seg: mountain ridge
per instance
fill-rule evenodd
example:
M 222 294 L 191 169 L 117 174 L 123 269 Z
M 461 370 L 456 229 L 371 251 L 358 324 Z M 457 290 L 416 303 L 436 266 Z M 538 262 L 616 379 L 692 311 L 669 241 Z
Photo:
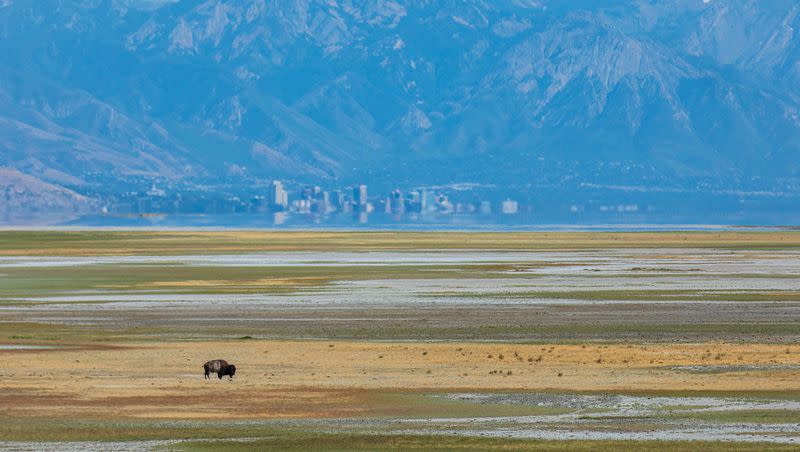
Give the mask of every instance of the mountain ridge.
M 156 3 L 131 0 L 58 1 L 55 7 L 7 0 L 0 6 L 0 32 L 4 62 L 0 70 L 0 164 L 77 192 L 101 194 L 125 189 L 125 178 L 150 178 L 177 184 L 242 184 L 273 178 L 332 184 L 414 185 L 470 182 L 520 188 L 531 182 L 562 188 L 583 184 L 660 186 L 700 191 L 724 190 L 796 192 L 800 184 L 800 46 L 793 30 L 800 28 L 800 7 L 789 1 L 758 2 L 635 0 L 620 2 L 597 0 L 580 5 L 555 1 L 347 1 L 186 0 Z

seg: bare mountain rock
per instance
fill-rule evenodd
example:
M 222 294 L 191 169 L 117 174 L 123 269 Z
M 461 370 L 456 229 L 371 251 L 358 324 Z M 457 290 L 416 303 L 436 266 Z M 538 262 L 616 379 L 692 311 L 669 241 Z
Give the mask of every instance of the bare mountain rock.
M 632 183 L 686 190 L 728 190 L 795 191 L 800 184 L 800 54 L 800 9 L 794 1 L 644 0 L 568 2 L 503 0 L 498 1 L 232 0 L 86 0 L 50 2 L 3 1 L 0 15 L 0 164 L 79 191 L 121 191 L 127 177 L 158 177 L 176 182 L 247 184 L 257 178 L 290 177 L 296 180 L 349 182 L 373 179 L 392 184 L 468 181 L 506 186 L 545 185 Z

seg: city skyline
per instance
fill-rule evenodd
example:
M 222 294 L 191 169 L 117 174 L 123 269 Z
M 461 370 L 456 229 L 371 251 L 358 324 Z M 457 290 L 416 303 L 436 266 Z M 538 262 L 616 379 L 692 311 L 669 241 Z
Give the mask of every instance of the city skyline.
M 797 66 L 800 20 L 795 2 L 610 0 L 575 2 L 364 2 L 221 0 L 59 2 L 57 9 L 44 2 L 0 1 L 0 31 L 5 61 L 0 76 L 0 221 L 6 224 L 71 224 L 106 210 L 132 212 L 170 211 L 229 212 L 262 196 L 267 207 L 289 206 L 289 199 L 268 199 L 271 180 L 280 180 L 296 201 L 301 185 L 321 186 L 332 196 L 337 188 L 350 197 L 353 185 L 367 184 L 375 213 L 407 214 L 405 200 L 385 203 L 395 188 L 409 198 L 415 188 L 473 186 L 474 200 L 455 188 L 443 189 L 456 212 L 460 203 L 501 214 L 514 211 L 513 200 L 521 214 L 559 212 L 558 221 L 595 221 L 583 213 L 625 215 L 638 221 L 662 221 L 669 212 L 693 224 L 757 222 L 762 213 L 773 223 L 796 223 L 800 201 L 800 71 Z M 169 193 L 166 197 L 145 195 L 154 185 Z

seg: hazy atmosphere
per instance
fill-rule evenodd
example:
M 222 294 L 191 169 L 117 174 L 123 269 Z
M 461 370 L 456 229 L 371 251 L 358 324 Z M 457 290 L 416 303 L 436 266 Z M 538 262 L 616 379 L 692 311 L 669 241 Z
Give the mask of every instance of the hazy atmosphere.
M 0 452 L 151 451 L 157 452 L 622 451 L 665 452 L 791 451 L 800 449 L 800 36 L 800 3 L 788 0 L 0 0 L 0 414 Z
M 800 199 L 800 39 L 800 8 L 793 0 L 755 1 L 742 0 L 444 1 L 93 0 L 40 2 L 4 0 L 0 3 L 0 170 L 0 221 L 10 224 L 165 225 L 443 224 L 480 225 L 631 223 L 797 224 Z M 270 190 L 277 179 L 287 193 L 285 201 Z M 365 201 L 353 195 L 362 184 L 369 187 Z

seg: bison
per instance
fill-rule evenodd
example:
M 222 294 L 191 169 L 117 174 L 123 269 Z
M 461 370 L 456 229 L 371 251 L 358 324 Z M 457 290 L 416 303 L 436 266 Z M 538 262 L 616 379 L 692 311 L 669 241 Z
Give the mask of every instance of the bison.
M 209 379 L 211 373 L 216 373 L 221 380 L 223 376 L 228 375 L 231 379 L 235 376 L 236 368 L 233 364 L 229 364 L 227 361 L 220 359 L 207 361 L 203 366 L 205 374 L 205 378 Z

